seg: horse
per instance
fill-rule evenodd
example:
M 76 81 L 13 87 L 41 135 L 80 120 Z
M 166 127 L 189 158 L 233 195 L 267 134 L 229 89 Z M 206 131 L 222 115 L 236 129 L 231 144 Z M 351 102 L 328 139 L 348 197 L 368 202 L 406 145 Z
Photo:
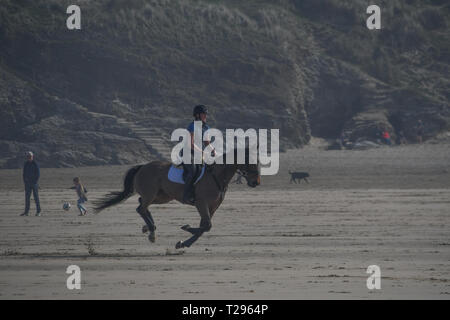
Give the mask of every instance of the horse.
M 97 213 L 107 208 L 121 203 L 136 193 L 140 195 L 139 204 L 136 210 L 146 223 L 142 228 L 143 233 L 149 232 L 148 238 L 150 242 L 155 242 L 156 236 L 155 232 L 156 226 L 151 213 L 147 208 L 153 204 L 163 204 L 175 200 L 183 203 L 184 184 L 174 183 L 168 179 L 168 172 L 173 163 L 161 161 L 153 161 L 144 165 L 138 165 L 131 168 L 126 173 L 123 184 L 123 192 L 110 192 L 101 199 L 95 202 L 96 206 L 93 210 Z M 211 219 L 216 211 L 223 201 L 229 184 L 236 171 L 245 178 L 248 186 L 254 188 L 260 184 L 260 165 L 258 160 L 256 164 L 250 164 L 246 153 L 245 164 L 222 164 L 215 163 L 207 166 L 203 176 L 195 186 L 195 200 L 193 204 L 196 208 L 200 216 L 200 225 L 196 228 L 185 224 L 181 229 L 192 234 L 188 240 L 178 242 L 174 248 L 178 249 L 190 246 L 201 237 L 204 232 L 208 232 L 212 227 Z

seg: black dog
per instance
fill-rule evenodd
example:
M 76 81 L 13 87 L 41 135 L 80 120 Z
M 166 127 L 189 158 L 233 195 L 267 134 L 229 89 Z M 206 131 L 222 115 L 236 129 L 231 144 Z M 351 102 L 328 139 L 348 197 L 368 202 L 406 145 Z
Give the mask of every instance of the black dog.
M 296 179 L 298 179 L 300 183 L 302 179 L 309 183 L 308 179 L 307 178 L 309 177 L 309 173 L 305 172 L 293 172 L 289 171 L 289 174 L 291 174 L 291 178 L 290 183 L 294 182 L 297 183 Z

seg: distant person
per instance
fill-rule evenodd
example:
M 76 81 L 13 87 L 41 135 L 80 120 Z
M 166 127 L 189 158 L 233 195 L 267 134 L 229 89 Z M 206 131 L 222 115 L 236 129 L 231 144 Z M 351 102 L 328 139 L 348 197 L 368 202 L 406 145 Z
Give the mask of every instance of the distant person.
M 80 212 L 80 216 L 83 216 L 87 214 L 87 210 L 84 206 L 83 204 L 88 201 L 87 196 L 86 197 L 87 190 L 82 184 L 78 176 L 73 179 L 74 187 L 71 189 L 75 189 L 78 196 L 77 205 L 78 208 Z
M 339 143 L 342 150 L 342 148 L 348 149 L 347 148 L 351 147 L 351 144 L 349 136 L 344 132 L 342 132 L 339 139 Z
M 400 144 L 407 144 L 407 140 L 403 131 L 401 130 L 398 135 L 399 141 L 398 139 L 399 143 Z
M 376 142 L 380 144 L 381 143 L 383 142 L 383 134 L 384 130 L 380 129 L 377 129 L 376 134 Z
M 385 129 L 382 133 L 382 139 L 385 144 L 390 145 L 392 144 L 391 141 L 390 135 L 387 129 Z
M 346 138 L 346 136 L 344 132 L 342 132 L 339 139 L 340 148 L 343 149 L 341 148 L 345 148 Z
M 41 216 L 41 210 L 38 192 L 38 187 L 39 189 L 38 183 L 40 176 L 40 169 L 38 163 L 34 160 L 34 156 L 33 152 L 29 151 L 25 154 L 27 159 L 24 164 L 23 169 L 23 180 L 25 187 L 25 211 L 20 216 L 28 216 L 30 207 L 30 201 L 31 193 L 33 193 L 33 197 L 36 205 L 36 216 Z
M 422 143 L 423 142 L 423 138 L 425 129 L 422 120 L 419 119 L 416 126 L 416 131 L 417 139 L 418 143 Z

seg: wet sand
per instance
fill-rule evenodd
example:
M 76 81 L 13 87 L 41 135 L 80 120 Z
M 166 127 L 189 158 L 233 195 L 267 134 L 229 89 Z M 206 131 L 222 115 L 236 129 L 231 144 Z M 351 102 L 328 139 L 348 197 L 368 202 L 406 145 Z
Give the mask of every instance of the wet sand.
M 143 222 L 136 212 L 137 196 L 98 215 L 77 216 L 75 191 L 69 189 L 73 176 L 80 176 L 88 188 L 90 201 L 110 191 L 120 189 L 123 175 L 129 166 L 67 169 L 42 169 L 41 190 L 43 217 L 34 217 L 34 202 L 29 217 L 20 217 L 24 201 L 20 170 L 0 170 L 0 299 L 301 299 L 450 299 L 450 144 L 426 144 L 361 151 L 325 151 L 315 145 L 281 154 L 280 174 L 263 178 L 262 185 L 254 190 L 243 185 L 231 185 L 224 202 L 213 218 L 213 228 L 189 249 L 174 250 L 175 242 L 188 238 L 188 234 L 179 228 L 185 224 L 196 225 L 200 221 L 195 209 L 175 202 L 150 207 L 158 229 L 156 243 L 150 243 L 141 231 Z M 82 290 L 68 290 L 66 286 L 66 267 L 73 264 L 78 265 L 82 273 Z M 381 268 L 381 290 L 368 290 L 366 268 L 374 264 Z M 307 171 L 311 174 L 310 183 L 290 184 L 288 170 Z M 63 201 L 70 201 L 73 206 L 69 212 L 62 211 Z

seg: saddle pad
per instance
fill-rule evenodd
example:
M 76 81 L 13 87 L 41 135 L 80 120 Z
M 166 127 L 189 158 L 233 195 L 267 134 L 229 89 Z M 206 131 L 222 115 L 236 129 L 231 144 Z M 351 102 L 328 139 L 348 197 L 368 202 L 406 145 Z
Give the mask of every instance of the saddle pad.
M 175 167 L 172 165 L 169 170 L 168 173 L 168 180 L 175 183 L 184 184 L 183 176 L 183 172 L 184 170 L 182 166 L 179 168 Z M 200 174 L 194 183 L 195 184 L 201 179 L 204 174 L 206 166 L 203 166 Z

